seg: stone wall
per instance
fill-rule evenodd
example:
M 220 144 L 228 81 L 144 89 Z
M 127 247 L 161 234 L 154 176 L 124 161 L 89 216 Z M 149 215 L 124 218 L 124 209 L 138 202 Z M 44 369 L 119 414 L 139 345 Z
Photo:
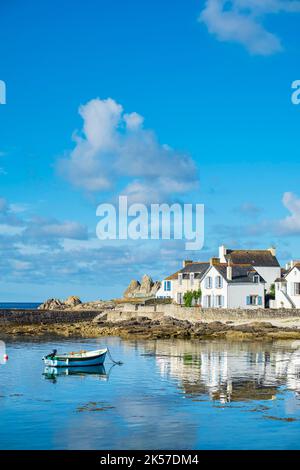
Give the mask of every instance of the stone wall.
M 172 305 L 138 306 L 134 306 L 126 305 L 125 308 L 120 308 L 116 311 L 113 310 L 107 314 L 107 319 L 110 321 L 117 321 L 115 322 L 142 317 L 147 317 L 151 319 L 156 319 L 162 316 L 167 316 L 182 320 L 188 320 L 192 322 L 202 321 L 205 322 L 213 321 L 260 320 L 300 317 L 300 310 L 270 309 L 245 310 L 239 309 L 201 309 L 197 307 L 189 308 L 171 304 Z
M 132 319 L 138 319 L 142 317 L 146 317 L 155 320 L 165 316 L 172 317 L 181 320 L 187 320 L 193 323 L 199 321 L 208 322 L 212 321 L 261 320 L 288 318 L 300 318 L 300 310 L 268 309 L 253 310 L 207 309 L 203 310 L 197 307 L 191 308 L 182 307 L 177 305 L 169 304 L 171 305 L 154 305 L 144 306 L 126 305 L 113 310 L 104 311 L 100 313 L 101 317 L 107 315 L 107 321 L 116 322 Z M 90 310 L 0 310 L 0 332 L 1 330 L 1 324 L 35 324 L 72 323 L 84 321 L 91 321 L 98 316 L 100 311 Z
M 190 318 L 194 321 L 209 321 L 228 320 L 238 320 L 243 319 L 247 320 L 264 319 L 275 319 L 291 317 L 300 317 L 300 310 L 284 309 L 254 309 L 212 309 L 188 308 L 175 305 L 166 305 L 164 308 L 164 314 L 178 319 L 187 320 Z
M 73 323 L 83 321 L 91 320 L 100 312 L 90 311 L 85 311 L 83 310 L 79 311 L 63 310 L 65 311 L 45 310 L 0 310 L 0 330 L 1 328 L 1 324 L 16 324 L 20 325 L 33 324 L 38 324 L 45 323 L 43 324 L 60 323 Z

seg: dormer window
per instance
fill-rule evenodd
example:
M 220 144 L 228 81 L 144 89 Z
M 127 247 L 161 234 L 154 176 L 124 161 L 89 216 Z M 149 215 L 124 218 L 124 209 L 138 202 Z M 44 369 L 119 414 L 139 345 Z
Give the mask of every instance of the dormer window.
M 208 276 L 206 279 L 205 283 L 205 287 L 208 289 L 211 289 L 212 287 L 212 277 Z
M 253 280 L 253 282 L 258 284 L 260 281 L 260 276 L 258 275 L 254 275 Z
M 181 272 L 179 275 L 178 273 L 178 280 L 180 287 L 182 285 L 183 275 Z

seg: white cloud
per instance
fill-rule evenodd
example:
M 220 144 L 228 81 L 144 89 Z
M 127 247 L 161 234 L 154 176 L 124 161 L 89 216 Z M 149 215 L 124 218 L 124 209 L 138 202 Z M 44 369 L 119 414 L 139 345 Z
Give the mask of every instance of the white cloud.
M 262 209 L 254 204 L 250 202 L 247 202 L 242 204 L 233 211 L 239 213 L 242 215 L 249 217 L 255 217 L 259 215 L 262 211 Z
M 48 244 L 52 241 L 56 242 L 63 239 L 84 240 L 88 239 L 88 231 L 86 226 L 76 221 L 59 221 L 53 218 L 52 219 L 38 216 L 25 217 L 22 213 L 26 213 L 30 205 L 21 203 L 8 203 L 5 198 L 0 198 L 0 235 L 4 236 L 19 237 L 19 242 L 33 240 L 42 243 Z
M 296 0 L 292 1 L 286 0 L 234 0 L 230 1 L 224 0 L 207 0 L 205 6 L 200 15 L 199 20 L 207 26 L 209 32 L 217 37 L 218 40 L 228 42 L 236 42 L 242 44 L 250 53 L 260 55 L 270 55 L 279 52 L 283 49 L 280 38 L 275 34 L 268 31 L 263 24 L 264 17 L 271 14 L 286 13 L 295 13 L 300 12 L 300 2 Z
M 26 203 L 11 203 L 10 206 L 10 210 L 11 212 L 16 214 L 26 212 L 31 208 L 31 205 Z
M 27 222 L 27 226 L 24 232 L 24 237 L 31 239 L 49 240 L 50 239 L 63 239 L 67 238 L 71 239 L 82 240 L 86 239 L 88 236 L 87 227 L 77 222 L 71 221 L 60 221 L 44 219 L 39 217 L 36 217 L 31 219 Z
M 26 261 L 13 260 L 11 263 L 14 270 L 19 271 L 26 271 L 30 270 L 31 266 L 32 266 L 30 262 Z
M 0 235 L 18 235 L 22 233 L 25 229 L 25 227 L 21 227 L 7 224 L 0 224 Z
M 75 147 L 66 158 L 60 160 L 59 165 L 60 172 L 75 186 L 90 192 L 99 192 L 112 190 L 129 194 L 133 194 L 135 199 L 143 200 L 156 192 L 156 199 L 162 200 L 196 189 L 198 181 L 197 171 L 193 160 L 186 154 L 173 150 L 169 146 L 160 144 L 154 132 L 143 128 L 143 117 L 135 112 L 129 114 L 124 112 L 122 106 L 110 98 L 105 100 L 95 99 L 80 107 L 79 112 L 83 119 L 83 126 L 82 133 L 75 136 Z
M 283 194 L 282 201 L 283 206 L 289 211 L 289 215 L 281 219 L 265 219 L 256 224 L 245 226 L 239 226 L 240 235 L 271 235 L 277 237 L 286 237 L 296 235 L 300 235 L 300 198 L 291 192 L 287 192 Z M 228 227 L 228 230 L 235 231 L 237 227 Z
M 124 120 L 126 124 L 127 129 L 131 130 L 135 130 L 141 127 L 144 121 L 144 119 L 142 116 L 135 112 L 128 114 L 124 114 Z
M 296 195 L 291 192 L 286 192 L 283 196 L 283 201 L 282 199 L 283 204 L 287 209 L 290 213 L 290 215 L 283 219 L 279 221 L 278 226 L 279 231 L 284 234 L 289 235 L 300 235 L 300 199 Z

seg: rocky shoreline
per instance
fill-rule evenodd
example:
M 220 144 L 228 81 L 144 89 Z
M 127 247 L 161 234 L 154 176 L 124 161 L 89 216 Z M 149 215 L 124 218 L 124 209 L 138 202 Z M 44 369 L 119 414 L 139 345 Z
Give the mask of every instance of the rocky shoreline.
M 219 321 L 205 322 L 192 322 L 166 317 L 154 320 L 146 317 L 141 317 L 138 319 L 134 319 L 117 322 L 113 322 L 105 320 L 72 322 L 22 324 L 12 323 L 2 323 L 0 326 L 0 333 L 3 340 L 5 337 L 14 338 L 45 338 L 55 336 L 73 338 L 93 338 L 103 336 L 118 336 L 125 339 L 166 339 L 171 338 L 190 339 L 199 340 L 219 338 L 231 340 L 255 340 L 300 339 L 300 329 L 293 327 L 276 326 L 270 322 L 256 321 L 238 324 L 232 321 L 223 322 Z

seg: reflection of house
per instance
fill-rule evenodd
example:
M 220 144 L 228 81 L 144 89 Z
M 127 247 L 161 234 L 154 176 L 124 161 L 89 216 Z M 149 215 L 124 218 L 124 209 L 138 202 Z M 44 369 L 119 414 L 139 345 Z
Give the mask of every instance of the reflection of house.
M 219 249 L 219 258 L 213 258 L 208 262 L 199 262 L 185 261 L 182 269 L 164 279 L 156 295 L 159 299 L 167 297 L 179 304 L 183 304 L 183 297 L 186 292 L 201 290 L 202 294 L 201 304 L 203 308 L 263 308 L 265 304 L 265 290 L 270 290 L 271 286 L 281 274 L 281 269 L 277 259 L 275 249 L 263 250 L 230 250 L 221 245 Z
M 277 392 L 277 388 L 285 384 L 287 388 L 296 392 L 300 393 L 300 355 L 299 342 L 295 342 L 294 347 L 281 346 L 273 349 L 272 345 L 247 344 L 219 342 L 203 342 L 199 343 L 180 341 L 171 342 L 157 341 L 155 347 L 156 362 L 162 376 L 177 380 L 178 386 L 183 390 L 187 397 L 194 397 L 204 395 L 208 395 L 211 399 L 223 402 L 232 401 L 263 400 L 273 399 Z
M 275 299 L 274 308 L 300 308 L 300 263 L 296 262 L 292 262 L 289 269 L 283 276 L 278 278 L 275 283 Z

